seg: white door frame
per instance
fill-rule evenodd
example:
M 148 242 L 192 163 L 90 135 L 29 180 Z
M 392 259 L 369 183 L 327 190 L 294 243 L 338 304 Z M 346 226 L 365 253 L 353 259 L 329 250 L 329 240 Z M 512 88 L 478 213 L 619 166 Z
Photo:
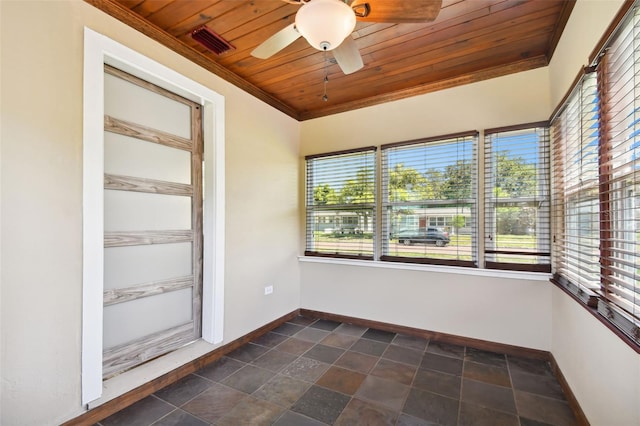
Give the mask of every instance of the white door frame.
M 88 404 L 102 395 L 103 266 L 103 226 L 104 148 L 103 137 L 104 115 L 104 91 L 103 76 L 105 63 L 111 65 L 191 100 L 203 106 L 204 168 L 203 230 L 204 236 L 203 277 L 202 337 L 208 343 L 218 344 L 223 340 L 224 292 L 224 97 L 202 85 L 86 27 L 84 32 L 83 157 L 83 243 L 82 326 L 82 404 Z

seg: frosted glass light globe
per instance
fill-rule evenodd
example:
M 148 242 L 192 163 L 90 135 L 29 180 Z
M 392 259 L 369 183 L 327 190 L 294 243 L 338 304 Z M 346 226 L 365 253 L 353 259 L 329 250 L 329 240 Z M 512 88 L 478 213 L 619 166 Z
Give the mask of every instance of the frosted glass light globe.
M 316 49 L 326 51 L 335 49 L 343 42 L 346 37 L 350 35 L 355 27 L 356 21 L 355 15 L 352 9 L 346 4 L 340 0 L 312 0 L 301 6 L 295 17 L 295 24 L 297 29 L 304 38 Z

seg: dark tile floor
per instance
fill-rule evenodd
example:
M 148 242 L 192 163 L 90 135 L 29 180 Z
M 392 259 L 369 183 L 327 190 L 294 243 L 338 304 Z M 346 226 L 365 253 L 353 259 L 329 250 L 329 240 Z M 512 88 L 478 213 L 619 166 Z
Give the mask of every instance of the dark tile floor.
M 545 425 L 572 425 L 577 422 L 547 362 L 515 357 L 458 346 L 342 323 L 297 317 L 195 373 L 100 422 L 101 426 L 124 425 L 274 425 L 281 426 L 354 425 L 492 425 L 536 426 Z

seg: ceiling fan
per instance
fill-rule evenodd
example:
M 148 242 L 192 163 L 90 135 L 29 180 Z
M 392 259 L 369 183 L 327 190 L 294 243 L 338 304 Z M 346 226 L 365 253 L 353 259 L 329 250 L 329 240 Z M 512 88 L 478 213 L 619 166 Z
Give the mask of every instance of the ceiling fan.
M 395 23 L 417 23 L 434 21 L 441 8 L 442 0 L 351 0 L 282 0 L 289 3 L 302 5 L 295 16 L 295 22 L 271 36 L 252 51 L 251 55 L 257 58 L 266 59 L 277 53 L 301 37 L 305 38 L 313 48 L 323 51 L 331 51 L 337 63 L 346 75 L 363 68 L 363 61 L 355 42 L 351 36 L 357 20 L 361 21 Z

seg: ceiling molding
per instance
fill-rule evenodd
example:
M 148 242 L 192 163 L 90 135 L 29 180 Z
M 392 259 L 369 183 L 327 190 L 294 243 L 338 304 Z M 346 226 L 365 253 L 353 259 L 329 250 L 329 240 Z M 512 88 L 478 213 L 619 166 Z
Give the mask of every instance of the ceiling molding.
M 299 121 L 299 115 L 297 111 L 229 70 L 215 62 L 210 60 L 206 56 L 192 48 L 181 43 L 172 35 L 159 28 L 133 12 L 112 0 L 84 0 L 88 3 L 127 25 L 165 46 L 189 60 L 202 67 L 228 82 L 243 90 L 278 110 Z

